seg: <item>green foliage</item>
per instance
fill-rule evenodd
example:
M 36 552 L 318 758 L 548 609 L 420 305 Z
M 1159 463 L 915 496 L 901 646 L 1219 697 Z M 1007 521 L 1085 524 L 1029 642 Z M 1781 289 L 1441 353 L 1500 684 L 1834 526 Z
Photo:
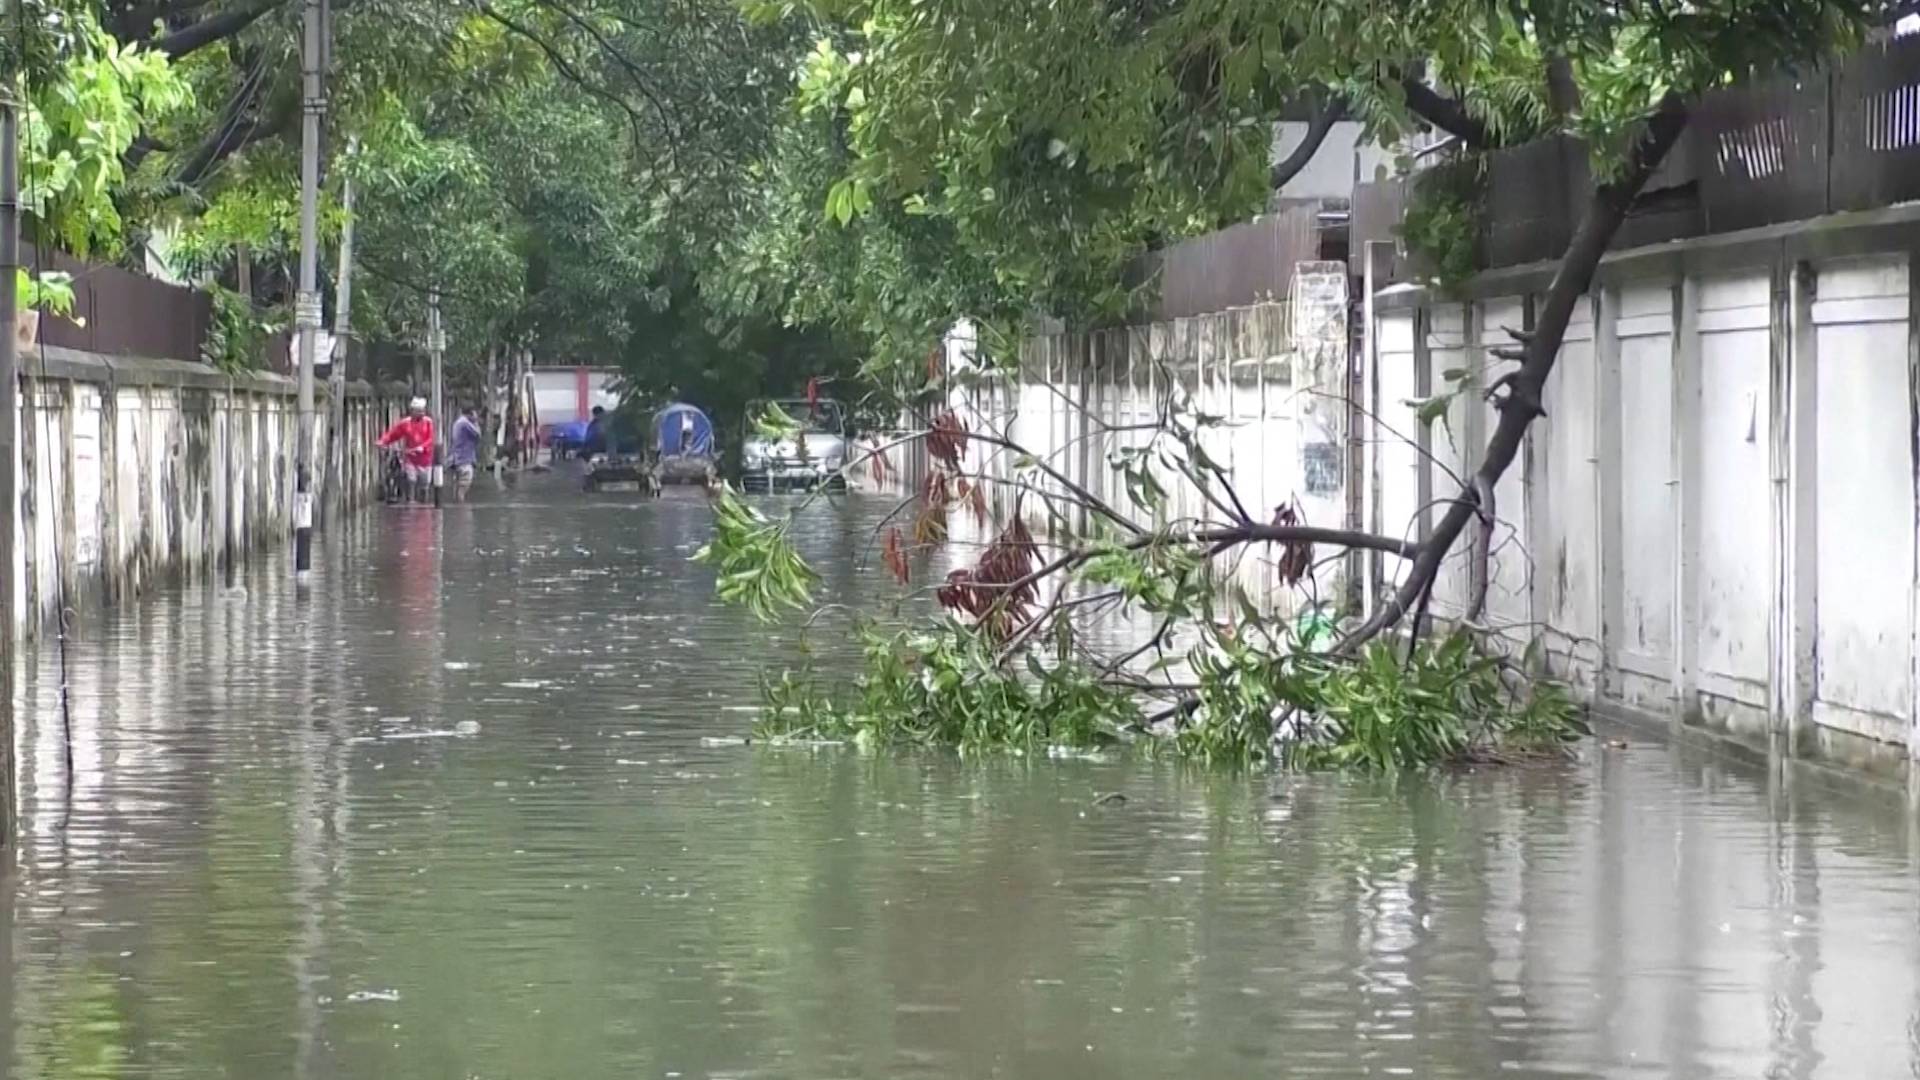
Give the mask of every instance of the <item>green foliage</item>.
M 1589 731 L 1565 693 L 1548 680 L 1517 678 L 1503 659 L 1482 650 L 1473 636 L 1458 632 L 1436 642 L 1422 641 L 1408 658 L 1387 640 L 1373 642 L 1351 661 L 1307 653 L 1275 653 L 1242 646 L 1197 650 L 1191 660 L 1200 682 L 1198 709 L 1173 733 L 1173 745 L 1183 753 L 1213 761 L 1268 762 L 1301 769 L 1355 769 L 1382 772 L 1460 763 L 1516 750 L 1558 752 Z
M 262 308 L 246 295 L 216 284 L 206 287 L 212 303 L 212 318 L 202 345 L 202 358 L 211 365 L 231 375 L 260 369 L 264 365 L 269 339 L 288 328 L 290 318 L 284 308 Z
M 1104 684 L 1094 672 L 1069 662 L 1046 668 L 1035 661 L 1019 672 L 996 663 L 994 642 L 974 629 L 949 621 L 926 631 L 887 635 L 871 629 L 862 630 L 866 664 L 839 701 L 810 675 L 789 673 L 765 685 L 766 705 L 755 734 L 766 739 L 847 741 L 861 747 L 953 747 L 969 752 L 998 750 L 1033 751 L 1056 747 L 1089 750 L 1121 743 L 1140 722 L 1139 706 L 1124 693 Z
M 724 487 L 713 499 L 714 533 L 712 540 L 692 556 L 694 561 L 713 567 L 718 575 L 716 589 L 722 600 L 742 605 L 762 621 L 774 621 L 783 610 L 803 608 L 809 601 L 818 575 L 794 549 L 787 535 L 787 521 L 771 522 L 729 487 Z
M 776 402 L 768 401 L 763 403 L 758 412 L 750 418 L 755 432 L 764 437 L 772 439 L 790 438 L 801 432 L 801 425 Z
M 24 268 L 17 268 L 15 274 L 15 299 L 17 311 L 36 310 L 71 317 L 75 300 L 72 274 L 55 271 L 32 275 Z
M 42 29 L 40 65 L 12 91 L 25 103 L 19 121 L 20 203 L 28 231 L 82 256 L 96 250 L 116 254 L 123 242 L 123 222 L 117 200 L 126 181 L 125 156 L 137 135 L 151 123 L 192 104 L 191 90 L 160 52 L 119 43 L 102 30 L 90 9 L 65 10 L 56 22 Z
M 1552 682 L 1512 679 L 1504 661 L 1481 650 L 1467 634 L 1418 645 L 1409 661 L 1387 642 L 1376 643 L 1350 662 L 1288 648 L 1280 651 L 1214 640 L 1188 657 L 1199 686 L 1196 708 L 1169 721 L 1143 745 L 1213 766 L 1392 772 L 1501 759 L 1516 753 L 1561 754 L 1574 741 L 1591 733 L 1563 691 Z M 812 670 L 788 671 L 763 683 L 765 707 L 754 733 L 764 739 L 849 741 L 863 747 L 955 747 L 971 752 L 1059 747 L 1089 749 L 1135 743 L 1145 725 L 1139 697 L 1074 660 L 1043 663 L 1030 651 L 1023 663 L 1008 664 L 992 638 L 973 628 L 945 621 L 925 629 L 889 635 L 865 628 L 865 665 L 846 687 L 827 686 Z
M 1116 589 L 1126 599 L 1146 612 L 1193 617 L 1205 609 L 1215 584 L 1208 573 L 1204 553 L 1190 544 L 1166 542 L 1131 549 L 1108 543 L 1095 549 L 1076 574 L 1084 583 Z
M 1007 327 L 1036 312 L 1083 323 L 1118 317 L 1132 306 L 1144 251 L 1257 213 L 1270 198 L 1271 121 L 1300 102 L 1338 97 L 1371 138 L 1391 146 L 1423 123 L 1409 111 L 1402 81 L 1420 72 L 1460 101 L 1499 146 L 1566 131 L 1589 141 L 1598 178 L 1617 169 L 1630 134 L 1669 89 L 1690 97 L 1730 79 L 1818 57 L 1851 43 L 1878 8 L 1855 0 L 1716 0 L 1684 6 L 1527 0 L 1510 6 L 1451 0 L 1386 13 L 1373 3 L 1277 4 L 1254 0 L 1185 4 L 1060 4 L 1042 0 L 814 0 L 810 3 L 755 0 L 745 5 L 757 19 L 799 26 L 816 35 L 813 50 L 797 63 L 793 117 L 774 137 L 782 152 L 756 165 L 759 206 L 732 263 L 748 278 L 771 267 L 780 284 L 753 286 L 755 294 L 783 293 L 788 318 L 861 328 L 877 361 L 905 377 L 930 339 L 960 315 Z M 1408 238 L 1448 281 L 1470 272 L 1475 202 L 1454 192 L 1417 207 Z M 1564 71 L 1572 100 L 1555 103 L 1548 71 Z
M 1409 196 L 1399 231 L 1408 251 L 1445 288 L 1455 287 L 1477 273 L 1479 244 L 1485 196 L 1486 170 L 1482 157 L 1463 157 L 1423 170 L 1410 185 Z

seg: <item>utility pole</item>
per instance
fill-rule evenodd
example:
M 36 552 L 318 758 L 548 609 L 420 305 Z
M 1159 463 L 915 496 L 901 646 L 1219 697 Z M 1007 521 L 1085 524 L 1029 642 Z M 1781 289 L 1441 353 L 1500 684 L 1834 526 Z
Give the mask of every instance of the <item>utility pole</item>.
M 17 436 L 19 397 L 18 315 L 15 281 L 20 273 L 17 110 L 9 87 L 0 86 L 0 848 L 12 845 L 14 800 L 14 670 L 17 640 L 17 605 L 19 594 L 15 515 L 18 509 Z
M 354 197 L 353 185 L 350 177 L 342 181 L 343 222 L 335 287 L 335 306 L 329 386 L 332 419 L 326 482 L 327 498 L 336 506 L 345 507 L 344 471 L 345 443 L 347 438 L 346 367 L 350 339 L 351 283 L 354 231 L 353 205 Z M 348 138 L 347 154 L 350 158 L 357 150 L 357 138 Z
M 481 407 L 484 411 L 481 444 L 479 448 L 479 464 L 482 471 L 492 472 L 496 464 L 493 433 L 499 422 L 500 411 L 496 404 L 500 397 L 497 390 L 498 366 L 498 346 L 489 344 L 487 355 L 487 366 Z
M 299 375 L 294 519 L 296 576 L 304 576 L 311 570 L 313 507 L 313 459 L 315 424 L 315 355 L 323 311 L 317 283 L 318 240 L 317 227 L 321 126 L 325 108 L 323 73 L 324 26 L 322 0 L 304 0 L 302 59 L 302 122 L 300 258 L 295 318 Z
M 434 426 L 434 452 L 432 474 L 434 506 L 441 507 L 444 482 L 444 458 L 443 357 L 446 336 L 442 327 L 439 294 L 436 288 L 428 293 L 428 347 L 430 367 L 430 408 Z

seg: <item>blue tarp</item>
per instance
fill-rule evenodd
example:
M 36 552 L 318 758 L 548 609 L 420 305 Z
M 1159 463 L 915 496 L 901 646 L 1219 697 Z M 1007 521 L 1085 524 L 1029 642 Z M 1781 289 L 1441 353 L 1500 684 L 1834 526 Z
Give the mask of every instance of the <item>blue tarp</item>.
M 587 420 L 553 424 L 548 430 L 548 440 L 550 445 L 577 447 L 585 441 L 589 425 Z
M 710 419 L 695 406 L 679 403 L 662 408 L 654 418 L 654 430 L 657 450 L 662 457 L 681 455 L 712 456 L 714 452 L 714 432 Z

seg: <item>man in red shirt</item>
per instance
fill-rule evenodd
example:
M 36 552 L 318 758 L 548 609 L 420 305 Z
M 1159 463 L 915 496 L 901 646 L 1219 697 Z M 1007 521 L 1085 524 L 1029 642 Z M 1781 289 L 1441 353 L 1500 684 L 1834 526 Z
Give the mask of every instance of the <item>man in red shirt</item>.
M 430 479 L 434 458 L 435 433 L 433 419 L 427 415 L 427 403 L 423 398 L 415 397 L 410 402 L 409 415 L 394 423 L 378 441 L 380 448 L 400 447 L 403 452 L 402 462 L 409 491 L 416 500 L 425 500 L 423 488 Z

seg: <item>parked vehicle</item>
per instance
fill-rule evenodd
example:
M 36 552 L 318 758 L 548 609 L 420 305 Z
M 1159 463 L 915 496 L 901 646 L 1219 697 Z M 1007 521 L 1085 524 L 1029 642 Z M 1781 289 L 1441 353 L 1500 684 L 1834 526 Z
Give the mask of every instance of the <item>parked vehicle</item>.
M 642 454 L 595 454 L 589 460 L 583 486 L 589 494 L 604 491 L 633 491 L 652 496 L 660 494 L 661 486 L 655 463 Z
M 629 412 L 614 409 L 595 417 L 582 438 L 582 446 L 578 453 L 588 462 L 583 477 L 583 488 L 590 493 L 601 491 L 634 491 L 657 496 L 660 490 L 659 465 L 656 449 L 646 437 L 644 427 L 633 422 Z
M 825 398 L 752 402 L 748 408 L 746 432 L 742 450 L 742 489 L 751 492 L 773 492 L 785 489 L 811 489 L 824 484 L 841 491 L 847 483 L 843 472 L 850 450 L 847 411 L 839 401 Z M 773 409 L 779 410 L 772 423 L 766 422 Z
M 656 476 L 661 484 L 691 484 L 710 485 L 718 475 L 718 461 L 714 428 L 707 415 L 692 404 L 676 403 L 657 411 L 653 421 L 653 444 L 656 457 Z

